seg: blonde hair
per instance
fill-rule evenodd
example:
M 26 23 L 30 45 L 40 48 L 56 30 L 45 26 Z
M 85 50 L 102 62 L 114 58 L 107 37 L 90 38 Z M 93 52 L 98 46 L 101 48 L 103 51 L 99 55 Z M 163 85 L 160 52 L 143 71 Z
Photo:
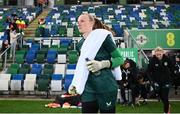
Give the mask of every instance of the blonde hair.
M 115 36 L 115 32 L 109 27 L 100 21 L 100 20 L 93 16 L 87 13 L 83 13 L 80 15 L 87 15 L 90 21 L 93 21 L 94 23 L 92 30 L 99 29 L 105 29 L 111 32 L 113 36 Z
M 164 52 L 163 48 L 162 48 L 159 46 L 155 48 L 154 51 L 155 52 L 161 51 Z

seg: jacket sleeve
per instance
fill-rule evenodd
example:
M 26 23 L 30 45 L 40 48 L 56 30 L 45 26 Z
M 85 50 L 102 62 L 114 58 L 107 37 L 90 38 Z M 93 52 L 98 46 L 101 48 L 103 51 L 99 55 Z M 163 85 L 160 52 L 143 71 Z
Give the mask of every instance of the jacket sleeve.
M 154 83 L 154 79 L 152 74 L 153 70 L 153 59 L 154 58 L 150 59 L 146 73 L 147 73 L 147 77 L 151 83 L 153 81 Z
M 112 39 L 110 35 L 108 35 L 103 45 L 105 45 L 103 46 L 107 49 L 111 56 L 111 61 L 110 59 L 111 63 L 111 68 L 114 68 L 123 64 L 124 61 L 122 55 L 121 57 L 120 51 L 115 44 Z
M 173 62 L 169 57 L 168 59 L 170 72 L 170 80 L 172 81 L 173 76 L 174 74 L 174 70 L 175 66 Z
M 122 64 L 124 63 L 122 62 L 124 62 L 122 57 L 120 53 L 120 51 L 117 47 L 111 54 L 112 58 L 111 60 L 112 64 L 111 67 L 114 68 Z

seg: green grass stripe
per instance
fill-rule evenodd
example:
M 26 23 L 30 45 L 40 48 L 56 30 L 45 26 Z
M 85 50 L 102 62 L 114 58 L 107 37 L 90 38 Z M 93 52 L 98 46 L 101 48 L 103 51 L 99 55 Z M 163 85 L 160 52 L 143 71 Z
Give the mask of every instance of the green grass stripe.
M 44 100 L 46 101 L 40 100 L 0 100 L 0 113 L 79 113 L 82 111 L 79 109 L 71 109 L 53 108 L 45 108 L 44 105 L 50 103 L 50 101 Z M 148 102 L 148 104 L 146 105 L 137 106 L 134 108 L 133 108 L 129 106 L 124 106 L 117 104 L 116 112 L 119 113 L 163 113 L 163 109 L 162 102 L 158 102 L 157 101 L 153 102 Z M 174 113 L 179 113 L 180 111 L 180 102 L 170 102 L 171 106 L 171 112 Z

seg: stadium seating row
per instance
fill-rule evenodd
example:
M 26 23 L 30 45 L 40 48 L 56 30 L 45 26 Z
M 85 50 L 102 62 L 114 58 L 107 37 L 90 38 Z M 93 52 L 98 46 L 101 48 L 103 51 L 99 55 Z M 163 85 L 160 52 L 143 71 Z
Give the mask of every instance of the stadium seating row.
M 20 50 L 16 51 L 15 59 L 16 63 L 21 63 L 19 64 L 26 63 L 31 64 L 35 62 L 40 63 L 44 63 L 46 62 L 51 64 L 56 63 L 64 63 L 68 62 L 72 64 L 72 63 L 76 63 L 78 58 L 78 54 L 77 50 L 70 50 L 68 49 L 68 45 L 60 45 L 60 47 L 58 48 L 59 45 L 52 45 L 49 49 L 49 46 L 47 45 L 42 45 L 40 50 L 38 46 L 39 45 L 33 45 L 32 47 L 28 49 L 28 46 L 22 46 L 24 47 Z
M 41 9 L 42 8 L 18 8 L 12 7 L 14 8 L 0 8 L 0 39 L 6 39 L 7 37 L 7 35 L 5 33 L 6 28 L 9 26 L 9 22 L 8 24 L 6 21 L 8 17 L 14 18 L 12 16 L 13 14 L 17 15 L 18 19 L 19 17 L 23 20 L 24 20 L 27 25 L 31 22 L 42 12 Z
M 38 78 L 41 75 L 46 75 L 46 74 L 50 75 L 55 74 L 62 74 L 64 76 L 66 74 L 73 74 L 74 72 L 70 70 L 75 69 L 76 64 L 66 64 L 68 65 L 64 64 L 35 64 L 37 63 L 33 64 L 22 64 L 14 63 L 10 65 L 7 69 L 6 73 L 9 74 L 15 75 L 16 74 L 23 74 L 23 75 L 31 73 L 29 74 L 36 74 Z
M 0 91 L 37 91 L 46 91 L 44 92 L 51 91 L 62 91 L 62 89 L 67 91 L 68 88 L 71 82 L 74 75 L 74 71 L 76 66 L 75 64 L 68 64 L 67 66 L 66 75 L 65 72 L 65 64 L 56 64 L 55 66 L 55 70 L 53 74 L 48 72 L 48 68 L 52 66 L 53 65 L 44 65 L 44 69 L 45 73 L 43 74 L 39 74 L 39 69 L 41 72 L 42 66 L 39 64 L 33 64 L 32 67 L 32 71 L 29 75 L 29 73 L 20 74 L 22 73 L 12 73 L 0 74 Z M 18 67 L 18 64 L 12 64 L 10 67 L 15 69 L 15 67 Z M 24 65 L 23 65 L 20 67 L 24 67 Z
M 109 26 L 116 32 L 116 36 L 118 37 L 122 37 L 123 35 L 123 29 L 127 27 L 127 28 L 132 29 L 156 29 L 161 28 L 159 29 L 170 28 L 180 28 L 179 17 L 180 13 L 178 9 L 180 9 L 180 5 L 159 5 L 155 6 L 133 5 L 108 5 L 98 6 L 94 5 L 86 6 L 78 5 L 74 5 L 72 6 L 55 6 L 46 18 L 47 25 L 46 30 L 46 35 L 44 36 L 74 36 L 79 37 L 80 35 L 77 29 L 76 22 L 77 22 L 77 18 L 81 13 L 85 13 L 86 12 L 91 14 L 95 16 L 99 19 L 101 20 Z M 36 36 L 39 36 L 38 27 L 37 29 Z

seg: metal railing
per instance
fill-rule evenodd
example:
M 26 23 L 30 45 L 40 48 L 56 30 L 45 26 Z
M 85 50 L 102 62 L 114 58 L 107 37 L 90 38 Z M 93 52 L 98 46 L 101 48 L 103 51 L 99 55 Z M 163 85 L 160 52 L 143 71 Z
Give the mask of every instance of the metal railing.
M 133 47 L 134 43 L 137 47 L 140 53 L 139 54 L 139 63 L 138 64 L 141 69 L 142 67 L 142 58 L 145 58 L 145 63 L 149 64 L 147 63 L 149 63 L 149 59 L 142 48 L 141 47 L 136 41 L 132 34 L 131 33 L 129 29 L 126 29 L 125 32 L 124 39 L 125 37 L 125 42 L 127 46 L 128 47 L 133 48 L 134 46 Z
M 42 45 L 42 44 L 44 41 L 45 40 L 51 40 L 52 43 L 52 40 L 56 40 L 67 39 L 72 39 L 73 47 L 75 50 L 76 48 L 77 41 L 78 43 L 80 41 L 82 37 L 62 37 L 64 38 L 58 37 L 38 37 L 34 38 L 34 41 L 37 41 L 40 45 L 40 49 Z M 114 37 L 114 39 L 116 42 L 117 44 L 119 48 L 120 46 L 120 44 L 118 43 L 117 42 L 120 42 L 120 40 L 124 39 L 121 37 Z
M 1 57 L 3 64 L 2 62 L 3 66 L 3 70 L 5 70 L 6 66 L 7 68 L 8 56 L 9 58 L 12 62 L 13 63 L 15 63 L 15 57 L 17 44 L 18 44 L 20 48 L 22 47 L 23 43 L 23 35 L 21 34 L 19 35 L 18 35 L 16 40 L 18 41 L 16 42 L 15 40 L 15 42 L 10 45 L 9 46 L 5 51 L 0 54 L 0 59 Z M 66 37 L 62 38 L 58 37 L 36 37 L 38 38 L 34 38 L 34 41 L 39 43 L 40 44 L 40 48 L 42 47 L 44 40 L 51 40 L 52 43 L 52 40 L 56 40 L 67 39 L 72 39 L 73 47 L 73 49 L 76 49 L 77 42 L 83 37 Z M 115 41 L 121 40 L 123 38 L 119 37 L 115 37 Z
M 21 49 L 23 42 L 23 35 L 21 34 L 20 33 L 17 37 L 15 42 L 14 42 L 10 45 L 9 45 L 7 49 L 0 54 L 0 57 L 2 60 L 3 69 L 1 70 L 5 70 L 6 69 L 8 56 L 9 56 L 9 57 L 12 61 L 13 64 L 15 61 L 15 56 L 17 44 L 20 46 Z

